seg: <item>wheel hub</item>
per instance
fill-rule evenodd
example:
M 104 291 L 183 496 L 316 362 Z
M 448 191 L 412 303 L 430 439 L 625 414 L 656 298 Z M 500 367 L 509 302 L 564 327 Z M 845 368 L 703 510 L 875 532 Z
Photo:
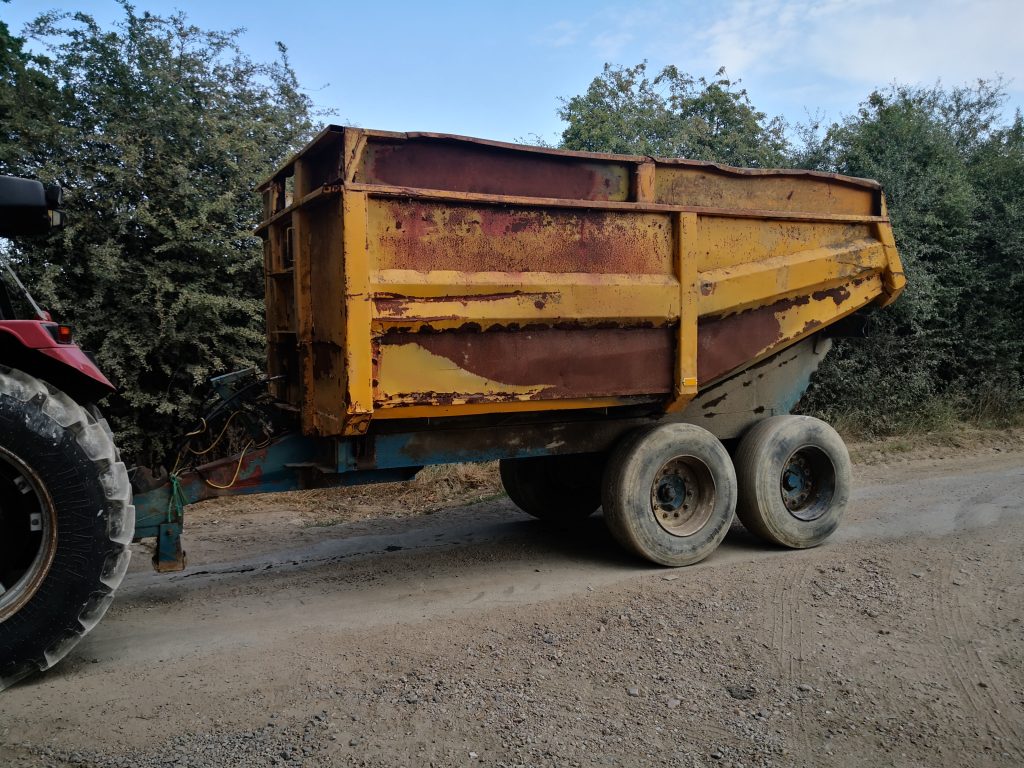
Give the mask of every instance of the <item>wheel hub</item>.
M 831 502 L 835 486 L 835 469 L 831 461 L 823 451 L 812 446 L 806 446 L 795 451 L 789 458 L 783 468 L 780 480 L 780 491 L 782 500 L 787 510 L 795 517 L 804 521 L 814 520 L 824 514 Z
M 0 547 L 0 623 L 14 615 L 35 595 L 48 572 L 56 551 L 56 519 L 54 506 L 39 477 L 26 463 L 5 448 L 0 447 Z
M 651 489 L 651 508 L 656 520 L 665 531 L 676 536 L 690 536 L 700 530 L 712 515 L 714 501 L 714 482 L 707 467 L 694 457 L 677 457 L 667 462 L 655 476 Z
M 805 457 L 797 454 L 790 459 L 783 472 L 782 481 L 783 499 L 788 509 L 792 510 L 801 508 L 813 491 L 814 487 L 812 474 Z

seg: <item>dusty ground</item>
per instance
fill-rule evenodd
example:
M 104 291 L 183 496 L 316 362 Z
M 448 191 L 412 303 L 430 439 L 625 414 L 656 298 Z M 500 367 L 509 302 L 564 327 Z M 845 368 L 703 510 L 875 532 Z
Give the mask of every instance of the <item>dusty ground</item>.
M 653 568 L 620 553 L 597 516 L 575 530 L 551 530 L 521 514 L 496 489 L 493 468 L 460 470 L 408 485 L 211 503 L 194 509 L 187 539 L 191 565 L 183 575 L 159 576 L 148 572 L 142 548 L 109 617 L 56 669 L 0 695 L 0 766 L 138 766 L 459 766 L 677 765 L 682 766 L 1020 766 L 1024 762 L 1024 442 L 1019 432 L 853 446 L 859 482 L 846 525 L 829 544 L 813 551 L 783 551 L 756 543 L 738 525 L 711 559 L 682 571 Z

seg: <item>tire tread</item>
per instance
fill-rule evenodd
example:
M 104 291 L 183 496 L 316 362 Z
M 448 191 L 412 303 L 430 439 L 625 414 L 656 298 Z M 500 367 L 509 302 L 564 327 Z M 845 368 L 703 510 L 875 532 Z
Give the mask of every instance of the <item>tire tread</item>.
M 110 429 L 94 409 L 80 405 L 60 390 L 19 370 L 0 365 L 0 392 L 26 404 L 37 401 L 41 412 L 64 429 L 74 434 L 76 441 L 95 466 L 108 504 L 108 535 L 111 546 L 99 581 L 91 597 L 83 603 L 76 618 L 78 630 L 67 633 L 41 650 L 37 657 L 21 665 L 5 677 L 0 677 L 0 691 L 36 671 L 44 671 L 59 662 L 102 619 L 126 573 L 131 554 L 128 546 L 134 534 L 135 515 L 127 469 L 121 460 Z

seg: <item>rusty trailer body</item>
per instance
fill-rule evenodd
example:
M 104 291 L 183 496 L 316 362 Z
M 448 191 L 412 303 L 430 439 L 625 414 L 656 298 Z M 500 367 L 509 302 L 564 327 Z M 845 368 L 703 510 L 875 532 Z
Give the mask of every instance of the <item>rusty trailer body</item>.
M 788 416 L 829 347 L 829 329 L 861 308 L 893 302 L 905 284 L 881 188 L 872 181 L 804 171 L 740 169 L 686 160 L 565 152 L 436 134 L 383 132 L 331 126 L 263 185 L 264 220 L 257 230 L 265 245 L 269 394 L 287 426 L 252 436 L 240 454 L 172 472 L 171 483 L 136 496 L 137 538 L 156 535 L 158 568 L 182 568 L 180 537 L 184 505 L 212 496 L 409 478 L 427 464 L 499 460 L 504 487 L 517 505 L 536 517 L 572 521 L 602 507 L 610 529 L 628 548 L 668 566 L 696 562 L 717 546 L 736 510 L 752 530 L 779 544 L 811 547 L 833 531 L 845 506 L 849 485 L 849 456 L 834 430 L 813 418 Z M 216 379 L 218 419 L 230 416 L 264 381 L 235 374 Z
M 407 134 L 329 127 L 264 186 L 267 327 L 271 375 L 283 375 L 275 394 L 299 410 L 303 433 L 322 437 L 366 434 L 372 423 L 387 420 L 555 410 L 602 409 L 649 402 L 668 412 L 679 412 L 702 390 L 870 303 L 888 304 L 900 293 L 903 277 L 880 187 L 876 182 L 810 172 L 745 170 L 694 161 L 562 152 L 436 134 Z

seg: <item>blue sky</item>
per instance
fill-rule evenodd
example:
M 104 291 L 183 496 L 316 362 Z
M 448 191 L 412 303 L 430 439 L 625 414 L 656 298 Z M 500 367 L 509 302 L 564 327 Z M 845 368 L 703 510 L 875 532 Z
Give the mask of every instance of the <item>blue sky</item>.
M 194 24 L 211 29 L 247 28 L 239 43 L 254 59 L 273 59 L 275 40 L 286 43 L 299 78 L 317 104 L 335 111 L 331 120 L 379 129 L 441 131 L 512 141 L 535 134 L 555 142 L 562 128 L 557 116 L 559 98 L 581 93 L 606 62 L 631 65 L 647 58 L 653 70 L 670 63 L 694 75 L 711 76 L 720 65 L 734 78 L 741 78 L 757 108 L 797 123 L 816 113 L 833 120 L 853 111 L 871 89 L 894 82 L 959 84 L 1001 74 L 1009 80 L 1010 110 L 1024 105 L 1024 0 L 764 0 L 601 2 L 519 0 L 515 2 L 310 2 L 306 0 L 227 2 L 136 0 L 137 9 L 163 14 L 180 8 Z M 0 6 L 0 16 L 15 31 L 42 10 L 82 10 L 106 25 L 121 14 L 113 0 L 16 0 Z

